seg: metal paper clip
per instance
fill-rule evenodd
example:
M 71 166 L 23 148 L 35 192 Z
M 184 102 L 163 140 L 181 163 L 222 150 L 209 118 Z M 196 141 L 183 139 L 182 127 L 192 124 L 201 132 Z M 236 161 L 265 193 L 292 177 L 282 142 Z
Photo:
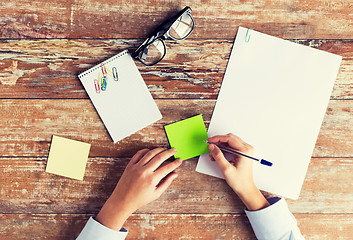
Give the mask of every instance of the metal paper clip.
M 118 81 L 118 72 L 116 67 L 113 67 L 112 69 L 114 81 Z
M 250 30 L 251 29 L 247 29 L 246 35 L 245 37 L 245 41 L 247 44 L 250 40 L 251 35 Z
M 107 83 L 107 77 L 105 76 L 103 76 L 101 80 L 100 87 L 101 85 L 101 90 L 104 91 L 106 91 Z
M 96 93 L 98 93 L 98 95 L 101 91 L 100 92 L 100 87 L 99 83 L 97 79 L 95 79 L 94 82 Z
M 103 77 L 107 77 L 108 73 L 107 72 L 106 65 L 105 67 L 102 63 L 101 65 L 102 73 L 103 73 Z

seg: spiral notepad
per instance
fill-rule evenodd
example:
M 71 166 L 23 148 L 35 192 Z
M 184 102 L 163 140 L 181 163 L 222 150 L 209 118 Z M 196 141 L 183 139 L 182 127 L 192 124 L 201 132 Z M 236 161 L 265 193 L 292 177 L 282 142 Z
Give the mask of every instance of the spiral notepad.
M 118 141 L 159 120 L 162 116 L 147 87 L 132 58 L 126 50 L 78 75 L 80 80 L 105 126 L 114 142 Z

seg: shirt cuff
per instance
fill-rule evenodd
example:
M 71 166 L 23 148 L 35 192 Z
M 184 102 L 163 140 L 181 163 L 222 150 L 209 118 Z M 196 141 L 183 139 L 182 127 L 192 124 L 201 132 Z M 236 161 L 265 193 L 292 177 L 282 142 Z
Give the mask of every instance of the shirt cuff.
M 245 209 L 245 212 L 251 224 L 257 238 L 260 239 L 282 239 L 286 234 L 290 233 L 293 228 L 297 227 L 297 223 L 294 217 L 289 210 L 286 201 L 281 198 L 276 197 L 267 199 L 271 205 L 266 208 L 256 211 L 249 211 Z
M 124 228 L 122 227 L 119 231 L 113 230 L 103 225 L 95 220 L 93 219 L 95 218 L 90 217 L 84 228 L 76 240 L 124 240 L 129 232 Z

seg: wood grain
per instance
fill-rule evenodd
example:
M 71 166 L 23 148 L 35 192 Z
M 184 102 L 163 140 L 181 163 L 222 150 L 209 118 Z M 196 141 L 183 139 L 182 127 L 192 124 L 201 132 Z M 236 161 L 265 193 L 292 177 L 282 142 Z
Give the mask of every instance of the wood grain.
M 0 1 L 0 223 L 0 239 L 10 240 L 25 239 L 51 240 L 74 239 L 80 232 L 89 217 L 97 213 L 114 188 L 131 156 L 140 148 L 167 147 L 168 143 L 163 129 L 163 125 L 202 113 L 207 126 L 213 110 L 237 29 L 242 26 L 343 56 L 342 62 L 305 180 L 299 200 L 287 201 L 290 209 L 294 214 L 305 239 L 351 239 L 353 232 L 353 184 L 351 180 L 353 169 L 353 31 L 353 4 L 351 0 L 316 1 L 312 0 L 287 1 L 275 0 L 243 1 L 221 1 L 213 0 L 196 2 L 165 0 L 161 1 L 83 0 L 38 0 Z M 166 40 L 167 54 L 161 63 L 151 67 L 136 63 L 163 116 L 161 120 L 114 145 L 76 75 L 126 48 L 132 52 L 155 27 L 187 5 L 191 6 L 197 27 L 187 40 L 178 42 Z M 194 172 L 197 158 L 185 161 L 178 171 L 179 177 L 160 199 L 140 209 L 128 219 L 125 226 L 129 231 L 128 239 L 255 239 L 242 203 L 223 180 Z M 47 173 L 45 169 L 51 138 L 53 134 L 92 143 L 84 181 L 79 181 Z
M 198 114 L 203 114 L 206 125 L 210 120 L 216 100 L 187 100 L 181 99 L 155 100 L 163 116 L 161 120 L 114 144 L 104 127 L 90 100 L 86 99 L 67 100 L 63 99 L 5 99 L 0 101 L 0 127 L 4 130 L 0 132 L 0 151 L 3 156 L 47 156 L 52 135 L 57 135 L 91 143 L 90 156 L 109 156 L 130 157 L 138 150 L 146 147 L 151 148 L 159 146 L 167 147 L 168 145 L 163 126 Z M 331 100 L 326 113 L 313 155 L 315 157 L 353 157 L 353 138 L 352 133 L 353 129 L 353 109 L 351 100 Z
M 190 38 L 233 38 L 237 26 L 241 25 L 273 35 L 285 38 L 346 39 L 352 39 L 353 34 L 351 30 L 353 23 L 351 14 L 353 8 L 351 0 L 316 1 L 312 0 L 288 1 L 283 2 L 279 0 L 271 1 L 267 0 L 253 1 L 205 1 L 192 3 L 187 1 L 175 1 L 171 0 L 161 1 L 151 1 L 146 5 L 145 1 L 138 1 L 84 0 L 54 1 L 36 0 L 30 1 L 21 0 L 17 1 L 1 1 L 0 6 L 0 37 L 5 38 L 138 38 L 145 37 L 164 20 L 175 14 L 185 6 L 190 5 L 197 26 Z
M 115 40 L 111 39 L 103 40 L 73 40 L 61 39 L 49 40 L 42 39 L 38 40 L 0 40 L 0 84 L 2 91 L 0 91 L 0 98 L 88 98 L 88 97 L 76 75 L 125 49 L 132 50 L 139 45 L 140 40 Z M 216 99 L 222 80 L 233 42 L 233 40 L 187 40 L 180 42 L 167 42 L 168 48 L 166 58 L 160 63 L 151 67 L 147 67 L 136 61 L 138 67 L 154 98 L 193 99 Z M 343 56 L 343 60 L 341 66 L 332 95 L 332 99 L 353 99 L 353 40 L 302 40 L 296 42 Z
M 186 214 L 182 215 L 176 214 L 134 214 L 129 218 L 124 226 L 129 230 L 126 240 L 135 239 L 188 239 L 192 240 L 196 239 L 235 240 L 252 240 L 256 239 L 247 219 L 244 215 L 224 214 Z M 0 219 L 3 224 L 0 227 L 0 238 L 8 240 L 20 240 L 24 239 L 39 240 L 59 240 L 63 239 L 68 240 L 74 240 L 85 224 L 90 215 L 82 214 L 1 214 Z M 294 214 L 297 220 L 300 228 L 306 240 L 327 239 L 331 239 L 350 240 L 353 229 L 353 214 L 339 214 L 335 215 L 327 214 Z
M 2 158 L 0 160 L 1 201 L 0 213 L 89 213 L 94 214 L 98 212 L 114 188 L 129 160 L 128 158 L 89 158 L 83 182 L 51 174 L 45 172 L 47 158 Z M 164 214 L 168 213 L 189 214 L 211 214 L 244 213 L 244 205 L 223 180 L 195 172 L 197 159 L 185 161 L 177 171 L 179 176 L 168 190 L 163 194 L 161 198 L 138 210 L 137 213 L 147 213 Z M 352 198 L 353 184 L 351 180 L 351 174 L 353 170 L 353 158 L 312 158 L 299 200 L 295 201 L 288 200 L 290 210 L 295 213 L 323 213 L 327 214 L 340 213 L 353 213 L 353 203 Z

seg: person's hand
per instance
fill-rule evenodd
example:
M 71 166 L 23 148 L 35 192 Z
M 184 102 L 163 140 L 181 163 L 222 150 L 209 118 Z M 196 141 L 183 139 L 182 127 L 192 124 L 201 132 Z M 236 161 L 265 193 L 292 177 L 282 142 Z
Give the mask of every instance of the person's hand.
M 242 156 L 234 154 L 232 154 L 233 160 L 229 161 L 224 157 L 223 153 L 217 146 L 213 144 L 209 144 L 210 154 L 211 160 L 216 161 L 228 184 L 236 193 L 242 193 L 249 189 L 254 187 L 252 168 L 253 161 Z M 209 142 L 221 145 L 249 155 L 253 155 L 255 149 L 250 145 L 246 143 L 238 137 L 233 134 L 228 134 L 226 135 L 220 135 L 209 138 L 208 139 Z
M 171 149 L 167 150 L 163 148 L 157 148 L 152 150 L 146 149 L 140 150 L 132 157 L 110 198 L 106 202 L 95 219 L 102 224 L 112 229 L 119 230 L 128 217 L 139 208 L 159 198 L 164 191 L 169 187 L 173 180 L 177 177 L 177 173 L 172 172 L 181 165 L 182 161 L 181 159 L 176 160 L 163 166 L 161 166 L 165 161 L 176 153 L 176 149 Z
M 261 209 L 269 205 L 267 201 L 263 196 L 254 183 L 252 168 L 253 160 L 247 158 L 236 154 L 232 154 L 233 159 L 229 161 L 224 157 L 223 153 L 215 144 L 217 144 L 233 149 L 251 156 L 254 152 L 254 148 L 232 133 L 225 135 L 220 135 L 208 138 L 208 141 L 214 144 L 209 144 L 209 147 L 211 160 L 216 161 L 219 166 L 221 171 L 224 176 L 227 183 L 234 191 L 244 203 L 249 210 L 256 210 Z

